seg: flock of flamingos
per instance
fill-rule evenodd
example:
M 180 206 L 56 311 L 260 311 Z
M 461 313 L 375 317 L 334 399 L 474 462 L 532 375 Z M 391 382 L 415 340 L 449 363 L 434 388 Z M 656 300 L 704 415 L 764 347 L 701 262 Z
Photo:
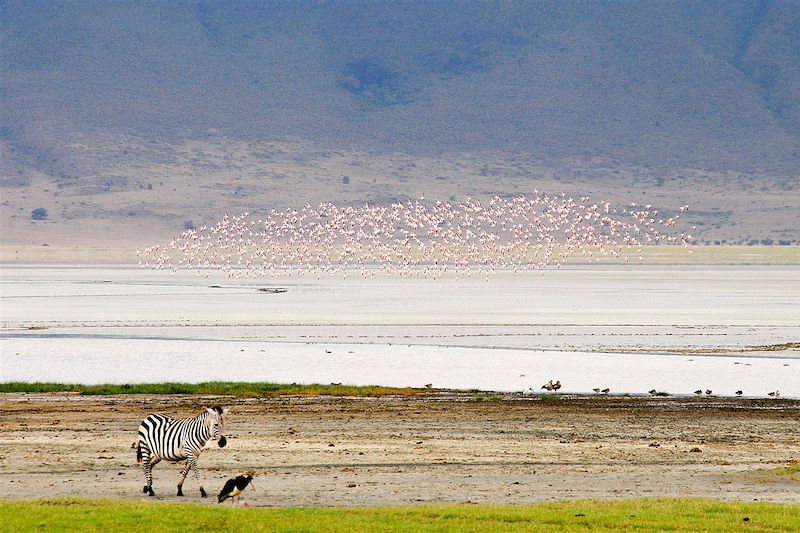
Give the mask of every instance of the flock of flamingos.
M 227 215 L 215 225 L 188 229 L 164 246 L 155 245 L 138 251 L 141 267 L 160 269 L 195 269 L 199 271 L 219 270 L 234 278 L 303 275 L 344 275 L 354 268 L 367 278 L 379 272 L 406 277 L 440 277 L 451 272 L 458 276 L 482 275 L 487 278 L 498 269 L 544 272 L 547 267 L 557 268 L 574 255 L 591 262 L 608 255 L 626 262 L 632 258 L 642 261 L 641 246 L 647 244 L 689 245 L 692 230 L 680 233 L 676 226 L 687 205 L 667 217 L 649 205 L 639 206 L 633 203 L 619 209 L 606 202 L 592 202 L 589 197 L 572 198 L 564 194 L 548 195 L 534 191 L 532 196 L 494 197 L 485 203 L 471 198 L 455 203 L 438 200 L 429 203 L 423 198 L 384 206 L 338 207 L 331 203 L 272 211 L 264 219 L 255 219 L 247 213 L 232 217 Z

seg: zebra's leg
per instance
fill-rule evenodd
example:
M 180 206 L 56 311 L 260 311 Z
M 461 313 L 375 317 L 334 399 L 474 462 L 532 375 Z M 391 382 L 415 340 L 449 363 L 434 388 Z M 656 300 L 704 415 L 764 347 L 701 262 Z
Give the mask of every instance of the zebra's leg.
M 207 495 L 207 494 L 202 485 L 202 483 L 197 463 L 197 459 L 196 457 L 194 463 L 193 467 L 196 479 L 198 483 L 200 490 L 201 496 L 206 499 Z
M 187 462 L 186 466 L 182 471 L 182 478 L 178 485 L 178 495 L 183 497 L 182 486 L 189 471 L 194 469 L 196 479 L 200 488 L 201 496 L 206 499 L 207 494 L 202 485 L 197 466 L 197 458 L 199 454 L 191 450 L 187 452 Z
M 182 486 L 187 476 L 189 471 L 196 466 L 196 457 L 194 451 L 189 450 L 185 452 L 187 457 L 185 467 L 181 472 L 181 478 L 177 486 L 178 490 L 177 495 L 180 496 L 184 496 L 182 489 Z
M 150 496 L 154 496 L 154 492 L 152 488 L 152 470 L 155 465 L 161 460 L 157 458 L 150 458 L 149 453 L 143 456 L 143 466 L 146 480 L 146 484 L 143 488 L 143 492 L 149 494 Z
M 187 461 L 186 466 L 181 472 L 181 478 L 177 486 L 177 496 L 184 496 L 182 490 L 182 486 L 184 482 L 192 463 L 192 459 L 190 457 Z
M 143 493 L 148 494 L 150 493 L 152 476 L 151 471 L 149 465 L 149 450 L 145 449 L 139 442 L 138 454 L 138 458 L 141 463 L 145 477 L 145 484 L 143 488 Z

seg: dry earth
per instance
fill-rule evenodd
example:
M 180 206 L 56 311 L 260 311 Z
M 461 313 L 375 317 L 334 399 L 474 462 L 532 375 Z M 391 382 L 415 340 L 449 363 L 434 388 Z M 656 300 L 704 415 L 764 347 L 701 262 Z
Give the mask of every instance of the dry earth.
M 224 213 L 237 214 L 247 211 L 260 219 L 272 209 L 296 208 L 330 201 L 340 206 L 383 205 L 424 196 L 457 202 L 468 197 L 486 199 L 494 195 L 532 195 L 534 188 L 551 195 L 563 192 L 576 198 L 586 195 L 621 207 L 631 202 L 654 205 L 663 214 L 672 213 L 685 203 L 691 206 L 680 223 L 682 232 L 697 224 L 696 244 L 746 244 L 768 238 L 796 245 L 800 240 L 800 213 L 791 199 L 798 197 L 798 181 L 793 176 L 758 172 L 744 173 L 704 169 L 629 165 L 604 157 L 538 157 L 501 151 L 461 152 L 427 158 L 400 152 L 384 155 L 347 149 L 328 149 L 306 141 L 245 142 L 226 139 L 169 143 L 133 137 L 87 135 L 82 141 L 66 146 L 66 158 L 73 163 L 72 178 L 56 177 L 18 161 L 0 145 L 0 244 L 18 251 L 23 247 L 135 248 L 168 242 L 187 227 L 218 224 Z M 39 208 L 47 209 L 47 218 L 34 221 L 32 211 Z M 117 253 L 116 259 L 135 263 L 137 258 Z
M 241 501 L 254 506 L 323 506 L 400 505 L 427 502 L 520 503 L 553 500 L 671 496 L 696 496 L 730 500 L 800 502 L 799 474 L 780 474 L 778 469 L 800 459 L 800 401 L 697 398 L 567 397 L 552 401 L 510 395 L 446 394 L 425 397 L 343 398 L 320 397 L 245 399 L 173 396 L 143 397 L 87 397 L 75 395 L 0 395 L 0 498 L 32 498 L 61 496 L 142 499 L 143 476 L 131 448 L 139 421 L 148 413 L 160 412 L 189 417 L 203 405 L 221 403 L 231 407 L 227 447 L 221 450 L 212 443 L 199 459 L 206 489 L 214 496 L 228 477 L 250 468 L 258 472 L 254 491 L 245 492 Z M 183 500 L 174 495 L 179 466 L 162 463 L 155 468 L 154 485 L 158 501 L 201 501 L 194 478 L 187 479 Z

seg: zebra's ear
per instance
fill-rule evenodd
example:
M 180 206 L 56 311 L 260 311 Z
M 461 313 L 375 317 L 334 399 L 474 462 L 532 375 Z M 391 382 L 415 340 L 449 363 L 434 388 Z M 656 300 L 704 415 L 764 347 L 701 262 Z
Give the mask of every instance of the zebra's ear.
M 207 412 L 212 415 L 216 415 L 218 414 L 216 410 L 213 408 L 207 408 Z

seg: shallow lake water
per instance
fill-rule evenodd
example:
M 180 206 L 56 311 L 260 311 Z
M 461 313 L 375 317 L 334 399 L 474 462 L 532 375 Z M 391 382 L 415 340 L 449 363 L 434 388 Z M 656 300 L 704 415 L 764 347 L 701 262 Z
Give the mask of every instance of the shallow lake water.
M 562 381 L 562 393 L 585 393 L 608 387 L 615 393 L 643 394 L 652 389 L 673 394 L 690 394 L 697 389 L 710 389 L 714 395 L 733 395 L 736 390 L 743 390 L 746 396 L 764 396 L 777 389 L 786 397 L 800 397 L 800 359 L 764 357 L 718 357 L 569 352 L 402 345 L 273 343 L 233 341 L 46 338 L 14 338 L 5 340 L 6 350 L 0 381 L 38 381 L 92 384 L 110 383 L 231 381 L 293 383 L 338 383 L 360 385 L 376 384 L 399 387 L 422 387 L 428 383 L 437 388 L 521 391 L 529 387 L 539 392 L 542 384 L 550 379 Z
M 800 396 L 800 337 L 800 266 L 681 266 L 618 265 L 574 267 L 538 274 L 515 275 L 504 271 L 490 279 L 457 279 L 342 278 L 257 280 L 230 280 L 220 275 L 172 274 L 127 268 L 56 266 L 3 266 L 0 282 L 2 333 L 0 340 L 0 381 L 136 382 L 225 380 L 370 384 L 508 390 L 537 389 L 550 378 L 563 382 L 562 392 L 584 392 L 607 387 L 618 393 L 643 393 L 652 389 L 685 394 L 700 388 L 727 395 L 742 389 L 745 395 L 761 396 L 778 388 L 784 396 Z

